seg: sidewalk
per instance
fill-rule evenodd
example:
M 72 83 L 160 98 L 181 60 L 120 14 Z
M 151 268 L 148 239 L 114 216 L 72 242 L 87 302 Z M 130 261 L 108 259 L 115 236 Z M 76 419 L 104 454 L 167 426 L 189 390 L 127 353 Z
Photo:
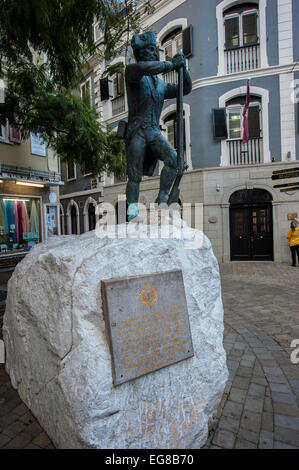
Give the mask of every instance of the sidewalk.
M 212 424 L 208 440 L 204 448 L 214 449 L 251 448 L 272 449 L 299 448 L 299 364 L 295 365 L 290 362 L 291 341 L 299 337 L 299 268 L 294 268 L 284 264 L 241 262 L 221 266 L 221 272 L 225 321 L 224 343 L 230 375 L 216 418 Z M 0 448 L 54 448 L 48 437 L 12 388 L 4 367 L 0 365 Z M 1 310 L 0 312 L 0 336 L 1 334 Z
M 250 448 L 271 449 L 282 449 L 299 448 L 299 364 L 295 365 L 290 362 L 291 341 L 299 337 L 299 269 L 287 265 L 270 263 L 247 263 L 241 262 L 221 267 L 222 275 L 223 301 L 225 313 L 225 323 L 224 346 L 227 353 L 227 360 L 230 376 L 217 415 L 217 419 L 212 428 L 205 448 L 246 449 Z

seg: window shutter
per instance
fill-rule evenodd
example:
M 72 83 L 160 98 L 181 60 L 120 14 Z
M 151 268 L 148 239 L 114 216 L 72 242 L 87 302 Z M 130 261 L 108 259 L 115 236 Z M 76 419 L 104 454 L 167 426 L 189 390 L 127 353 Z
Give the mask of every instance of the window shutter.
M 104 101 L 109 99 L 109 86 L 108 77 L 107 77 L 100 80 L 100 91 L 101 101 Z
M 9 140 L 12 142 L 21 144 L 21 134 L 19 130 L 11 126 L 9 128 Z
M 123 73 L 118 73 L 117 76 L 117 96 L 121 96 L 124 95 L 124 77 Z
M 187 58 L 193 55 L 193 27 L 194 26 L 190 25 L 185 29 L 183 31 L 183 52 L 185 56 Z
M 259 138 L 260 136 L 260 111 L 258 106 L 252 106 L 254 107 L 249 107 L 248 112 L 248 121 L 249 137 L 252 138 Z
M 227 139 L 227 133 L 226 112 L 226 108 L 219 108 L 217 109 L 213 109 L 212 112 L 213 122 L 214 134 L 214 138 L 217 139 Z

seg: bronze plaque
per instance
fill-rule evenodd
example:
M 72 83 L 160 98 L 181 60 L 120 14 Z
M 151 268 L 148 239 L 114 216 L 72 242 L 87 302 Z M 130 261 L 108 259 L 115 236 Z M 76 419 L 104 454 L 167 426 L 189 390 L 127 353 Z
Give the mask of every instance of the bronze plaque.
M 298 218 L 298 214 L 296 213 L 288 213 L 287 215 L 287 219 L 290 220 L 295 220 L 293 219 Z
M 182 273 L 180 269 L 142 276 L 109 279 L 102 282 L 103 311 L 111 349 L 113 378 L 114 385 L 118 385 L 159 369 L 194 356 Z

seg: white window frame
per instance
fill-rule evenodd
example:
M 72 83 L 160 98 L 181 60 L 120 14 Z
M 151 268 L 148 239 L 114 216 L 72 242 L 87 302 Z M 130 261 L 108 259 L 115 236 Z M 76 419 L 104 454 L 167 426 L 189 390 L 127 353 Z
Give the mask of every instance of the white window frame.
M 244 46 L 244 42 L 243 32 L 244 34 L 243 27 L 243 17 L 246 16 L 254 14 L 258 15 L 257 16 L 257 43 L 253 43 L 252 45 L 258 44 L 259 45 L 260 44 L 259 40 L 260 36 L 259 17 L 259 11 L 256 7 L 255 9 L 247 10 L 241 13 L 235 13 L 229 14 L 224 16 L 224 30 L 225 28 L 225 21 L 229 19 L 238 18 L 239 22 L 239 46 L 235 46 L 236 48 L 241 47 L 246 47 L 246 45 Z
M 271 159 L 269 143 L 269 90 L 262 88 L 254 86 L 250 86 L 250 93 L 261 97 L 260 107 L 262 111 L 260 124 L 261 122 L 263 149 L 263 163 L 270 163 Z M 231 90 L 219 97 L 218 104 L 220 108 L 226 108 L 226 102 L 233 98 L 240 96 L 245 95 L 247 90 L 246 86 L 242 86 Z M 222 138 L 221 143 L 221 147 L 220 166 L 229 166 L 229 157 L 227 149 L 227 140 Z
M 67 220 L 67 229 L 68 235 L 72 235 L 72 229 L 71 216 L 71 212 L 72 206 L 75 206 L 76 212 L 76 217 L 77 235 L 81 234 L 80 233 L 80 222 L 79 207 L 77 203 L 73 199 L 69 201 L 67 208 L 67 214 L 66 212 Z
M 225 34 L 224 15 L 224 11 L 231 6 L 238 4 L 240 5 L 247 2 L 247 0 L 239 0 L 239 3 L 232 0 L 224 0 L 216 6 L 217 29 L 218 37 L 218 71 L 217 75 L 220 76 L 227 75 L 225 67 Z M 267 43 L 266 20 L 266 14 L 267 0 L 259 0 L 258 14 L 259 16 L 259 30 L 260 64 L 260 68 L 268 68 Z
M 188 171 L 192 170 L 191 147 L 190 119 L 190 106 L 188 103 L 184 103 L 183 106 L 184 115 L 185 123 L 185 138 L 186 142 L 185 155 L 186 162 L 188 166 Z M 172 113 L 176 112 L 176 104 L 172 104 L 162 110 L 160 121 L 160 124 L 163 130 L 164 120 Z M 163 167 L 163 162 L 159 162 L 159 175 Z M 162 133 L 167 140 L 166 131 L 162 131 Z
M 0 142 L 12 145 L 14 144 L 9 140 L 10 125 L 9 127 L 8 119 L 6 122 L 6 125 L 1 125 L 1 129 L 2 135 L 0 135 Z
M 74 167 L 74 176 L 73 178 L 69 178 L 68 171 L 68 164 L 66 161 L 66 180 L 69 181 L 73 181 L 77 179 L 77 172 L 76 165 L 77 164 L 73 163 Z
M 242 140 L 243 138 L 243 119 L 242 112 L 243 114 L 244 105 L 238 104 L 234 104 L 232 105 L 228 105 L 226 108 L 227 126 L 227 130 L 228 138 L 225 140 L 229 141 L 238 140 Z M 230 138 L 229 133 L 230 135 L 229 118 L 229 111 L 236 109 L 240 110 L 240 118 L 241 116 L 240 122 L 241 136 L 238 138 Z M 260 138 L 263 138 L 262 117 L 262 110 L 261 103 L 258 101 L 253 101 L 249 103 L 249 108 L 258 106 L 259 107 L 260 117 L 260 124 L 261 126 L 260 133 L 261 131 Z
M 92 108 L 92 92 L 91 77 L 90 77 L 80 84 L 80 95 L 83 102 L 83 89 L 84 85 L 86 88 L 86 84 L 89 83 L 90 95 L 90 105 Z

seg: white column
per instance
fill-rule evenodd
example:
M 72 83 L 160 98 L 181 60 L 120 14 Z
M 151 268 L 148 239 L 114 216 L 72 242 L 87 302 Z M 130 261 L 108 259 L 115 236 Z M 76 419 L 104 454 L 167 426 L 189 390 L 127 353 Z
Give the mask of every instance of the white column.
M 280 74 L 279 80 L 280 86 L 280 101 L 281 123 L 281 160 L 284 161 L 292 160 L 296 160 L 296 153 L 295 130 L 295 107 L 292 101 L 291 96 L 294 77 L 294 73 L 286 73 L 284 74 Z
M 278 6 L 278 30 L 279 52 L 279 64 L 282 65 L 289 64 L 293 63 L 293 29 L 292 6 L 292 0 L 277 0 Z

